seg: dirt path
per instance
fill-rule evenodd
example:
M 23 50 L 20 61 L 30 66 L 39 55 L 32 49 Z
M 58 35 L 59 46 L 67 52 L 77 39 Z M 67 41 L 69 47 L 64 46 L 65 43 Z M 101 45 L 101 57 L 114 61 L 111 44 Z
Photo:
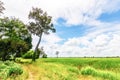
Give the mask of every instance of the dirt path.
M 32 67 L 31 69 L 29 65 L 27 66 L 26 67 L 26 71 L 28 72 L 28 76 L 27 80 L 35 80 L 35 75 L 33 71 L 32 72 Z
M 29 71 L 28 74 L 29 72 L 29 76 L 27 80 L 34 80 L 34 78 L 32 72 Z

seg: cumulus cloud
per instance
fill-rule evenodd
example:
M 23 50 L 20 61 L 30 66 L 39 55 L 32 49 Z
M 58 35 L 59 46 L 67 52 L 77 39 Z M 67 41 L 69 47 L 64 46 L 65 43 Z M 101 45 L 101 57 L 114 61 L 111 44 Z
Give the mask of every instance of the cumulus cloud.
M 116 31 L 115 33 L 109 34 L 110 33 L 106 34 L 102 34 L 104 33 L 98 35 L 94 35 L 94 38 L 85 36 L 85 37 L 76 38 L 72 39 L 70 39 L 66 42 L 65 42 L 64 46 L 63 44 L 61 48 L 60 46 L 62 52 L 61 53 L 61 54 L 65 53 L 63 54 L 67 54 L 67 55 L 72 57 L 73 55 L 77 57 L 78 56 L 83 56 L 81 57 L 86 56 L 96 56 L 100 57 L 103 56 L 101 57 L 106 56 L 120 56 L 120 48 L 119 50 L 120 44 L 119 46 L 120 42 L 119 43 L 120 38 L 119 31 L 117 35 Z
M 58 36 L 54 33 L 52 33 L 48 35 L 43 35 L 43 41 L 49 43 L 57 43 L 62 41 L 63 39 Z
M 94 29 L 90 30 L 90 32 L 85 35 L 81 37 L 77 37 L 71 38 L 64 42 L 64 44 L 53 44 L 47 45 L 49 44 L 44 44 L 46 49 L 47 49 L 47 53 L 52 53 L 47 55 L 51 56 L 55 56 L 55 52 L 58 51 L 60 52 L 59 56 L 64 57 L 76 57 L 93 56 L 97 57 L 110 56 L 120 56 L 120 48 L 119 50 L 120 44 L 119 46 L 120 42 L 120 26 L 119 22 L 118 24 L 114 23 L 116 24 L 111 24 L 111 25 L 107 23 L 105 29 L 101 27 L 105 25 L 106 24 L 100 25 L 98 26 L 101 28 L 97 29 Z
M 62 41 L 63 39 L 58 36 L 54 33 L 52 33 L 48 35 L 43 34 L 45 35 L 42 35 L 42 41 L 40 42 L 44 43 L 42 44 L 47 43 L 46 45 L 51 45 L 56 44 Z M 34 35 L 32 36 L 33 38 L 32 44 L 33 44 L 35 48 L 35 44 L 36 46 L 39 39 L 40 38 Z M 33 49 L 34 49 L 34 48 L 33 47 Z
M 48 12 L 49 15 L 53 16 L 54 21 L 55 23 L 58 18 L 64 18 L 62 19 L 66 20 L 66 24 L 70 25 L 74 25 L 83 24 L 92 23 L 93 21 L 97 23 L 98 22 L 97 19 L 101 14 L 106 13 L 111 13 L 119 10 L 120 9 L 119 2 L 120 4 L 120 0 L 110 0 L 112 1 L 106 0 L 75 0 L 77 1 L 71 0 L 41 0 L 16 0 L 18 1 L 14 0 L 1 0 L 4 2 L 6 10 L 4 13 L 5 13 L 5 16 L 15 16 L 19 18 L 25 22 L 27 22 L 28 21 L 27 16 L 28 15 L 31 8 L 32 7 L 39 7 Z

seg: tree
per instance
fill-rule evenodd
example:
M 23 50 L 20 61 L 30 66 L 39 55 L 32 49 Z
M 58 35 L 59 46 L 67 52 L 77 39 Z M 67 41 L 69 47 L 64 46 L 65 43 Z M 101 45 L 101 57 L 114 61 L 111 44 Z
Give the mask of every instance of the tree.
M 0 13 L 3 13 L 3 9 L 4 11 L 5 9 L 3 6 L 3 2 L 0 1 Z
M 0 51 L 2 51 L 2 59 L 5 60 L 6 60 L 6 56 L 13 55 L 16 57 L 17 56 L 21 56 L 21 53 L 26 52 L 30 49 L 31 49 L 32 45 L 31 42 L 32 40 L 31 35 L 26 27 L 26 26 L 23 22 L 18 19 L 14 18 L 10 18 L 6 17 L 2 19 L 1 17 L 0 22 L 0 44 L 1 42 L 0 47 Z
M 48 34 L 49 34 L 50 29 L 52 32 L 55 32 L 55 29 L 51 21 L 52 19 L 52 17 L 47 15 L 47 13 L 46 12 L 42 12 L 44 11 L 39 8 L 32 8 L 32 11 L 30 11 L 28 18 L 33 20 L 30 22 L 29 23 L 28 28 L 30 32 L 34 35 L 37 35 L 39 38 L 39 40 L 35 48 L 35 50 L 33 56 L 32 61 L 35 61 L 35 56 L 38 48 L 41 41 L 41 40 L 43 33 Z
M 59 51 L 56 51 L 56 55 L 58 59 L 58 57 Z
M 25 41 L 28 45 L 30 50 L 32 47 L 32 43 L 31 45 L 32 39 L 31 34 L 29 32 L 26 26 L 23 22 L 16 18 L 11 18 L 5 17 L 2 19 L 0 19 L 0 39 L 7 38 L 15 39 L 19 39 Z
M 18 40 L 13 39 L 9 38 L 4 38 L 6 39 L 1 39 L 0 42 L 0 49 L 1 53 L 0 51 L 1 56 L 0 57 L 1 57 L 3 61 L 10 59 L 11 59 L 11 56 L 14 57 L 12 59 L 15 60 L 17 55 L 18 56 L 19 56 L 23 53 L 27 52 L 27 51 L 29 47 L 25 41 L 21 40 L 18 39 Z
M 43 46 L 40 48 L 38 48 L 39 52 L 40 52 L 39 57 L 43 58 L 47 58 L 47 55 L 44 51 L 44 47 Z
M 43 54 L 42 58 L 47 58 L 47 54 Z

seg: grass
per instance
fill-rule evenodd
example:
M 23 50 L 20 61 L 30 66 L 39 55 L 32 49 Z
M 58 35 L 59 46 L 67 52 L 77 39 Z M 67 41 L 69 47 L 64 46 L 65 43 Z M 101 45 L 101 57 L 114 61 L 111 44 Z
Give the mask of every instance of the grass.
M 46 64 L 49 63 L 56 64 L 60 64 L 64 65 L 67 69 L 68 74 L 69 72 L 68 76 L 69 75 L 72 77 L 74 77 L 70 75 L 70 74 L 74 74 L 74 76 L 82 75 L 80 73 L 83 68 L 87 69 L 86 68 L 86 66 L 90 66 L 88 67 L 91 71 L 95 71 L 91 73 L 93 74 L 91 74 L 87 76 L 92 76 L 93 79 L 93 77 L 98 80 L 100 77 L 102 80 L 106 79 L 111 80 L 120 80 L 120 76 L 119 78 L 120 72 L 120 58 L 49 58 L 47 59 L 42 59 L 40 60 L 46 63 Z M 71 69 L 69 68 L 70 66 L 71 68 Z M 78 79 L 77 77 L 76 79 Z
M 23 73 L 23 71 L 20 65 L 16 63 L 8 61 L 4 62 L 0 62 L 1 66 L 0 64 L 0 79 L 5 80 L 8 78 L 14 79 Z
M 23 74 L 19 76 L 15 79 L 18 80 L 120 80 L 120 76 L 119 78 L 120 72 L 120 58 L 44 58 L 46 59 L 41 58 L 43 59 L 39 59 L 35 62 L 33 63 L 32 64 L 30 59 L 19 59 L 18 61 L 22 66 L 22 67 L 24 70 Z
M 85 67 L 87 68 L 82 68 L 81 70 L 81 74 L 84 75 L 90 75 L 95 77 L 99 77 L 104 79 L 113 80 L 119 80 L 120 78 L 119 76 L 112 72 L 106 71 L 97 70 L 91 67 Z M 119 75 L 120 75 L 120 74 L 119 73 Z

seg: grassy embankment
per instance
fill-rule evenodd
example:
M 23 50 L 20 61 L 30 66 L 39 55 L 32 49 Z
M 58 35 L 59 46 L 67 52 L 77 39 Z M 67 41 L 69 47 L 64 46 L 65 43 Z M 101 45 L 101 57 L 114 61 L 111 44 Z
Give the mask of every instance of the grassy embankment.
M 48 58 L 44 59 L 39 59 L 34 63 L 21 63 L 22 66 L 24 70 L 23 74 L 17 77 L 15 80 L 120 80 L 120 76 L 119 78 L 120 72 L 120 58 Z M 22 60 L 24 59 L 20 60 L 23 62 L 29 62 L 32 60 Z M 9 78 L 8 80 L 10 80 Z

